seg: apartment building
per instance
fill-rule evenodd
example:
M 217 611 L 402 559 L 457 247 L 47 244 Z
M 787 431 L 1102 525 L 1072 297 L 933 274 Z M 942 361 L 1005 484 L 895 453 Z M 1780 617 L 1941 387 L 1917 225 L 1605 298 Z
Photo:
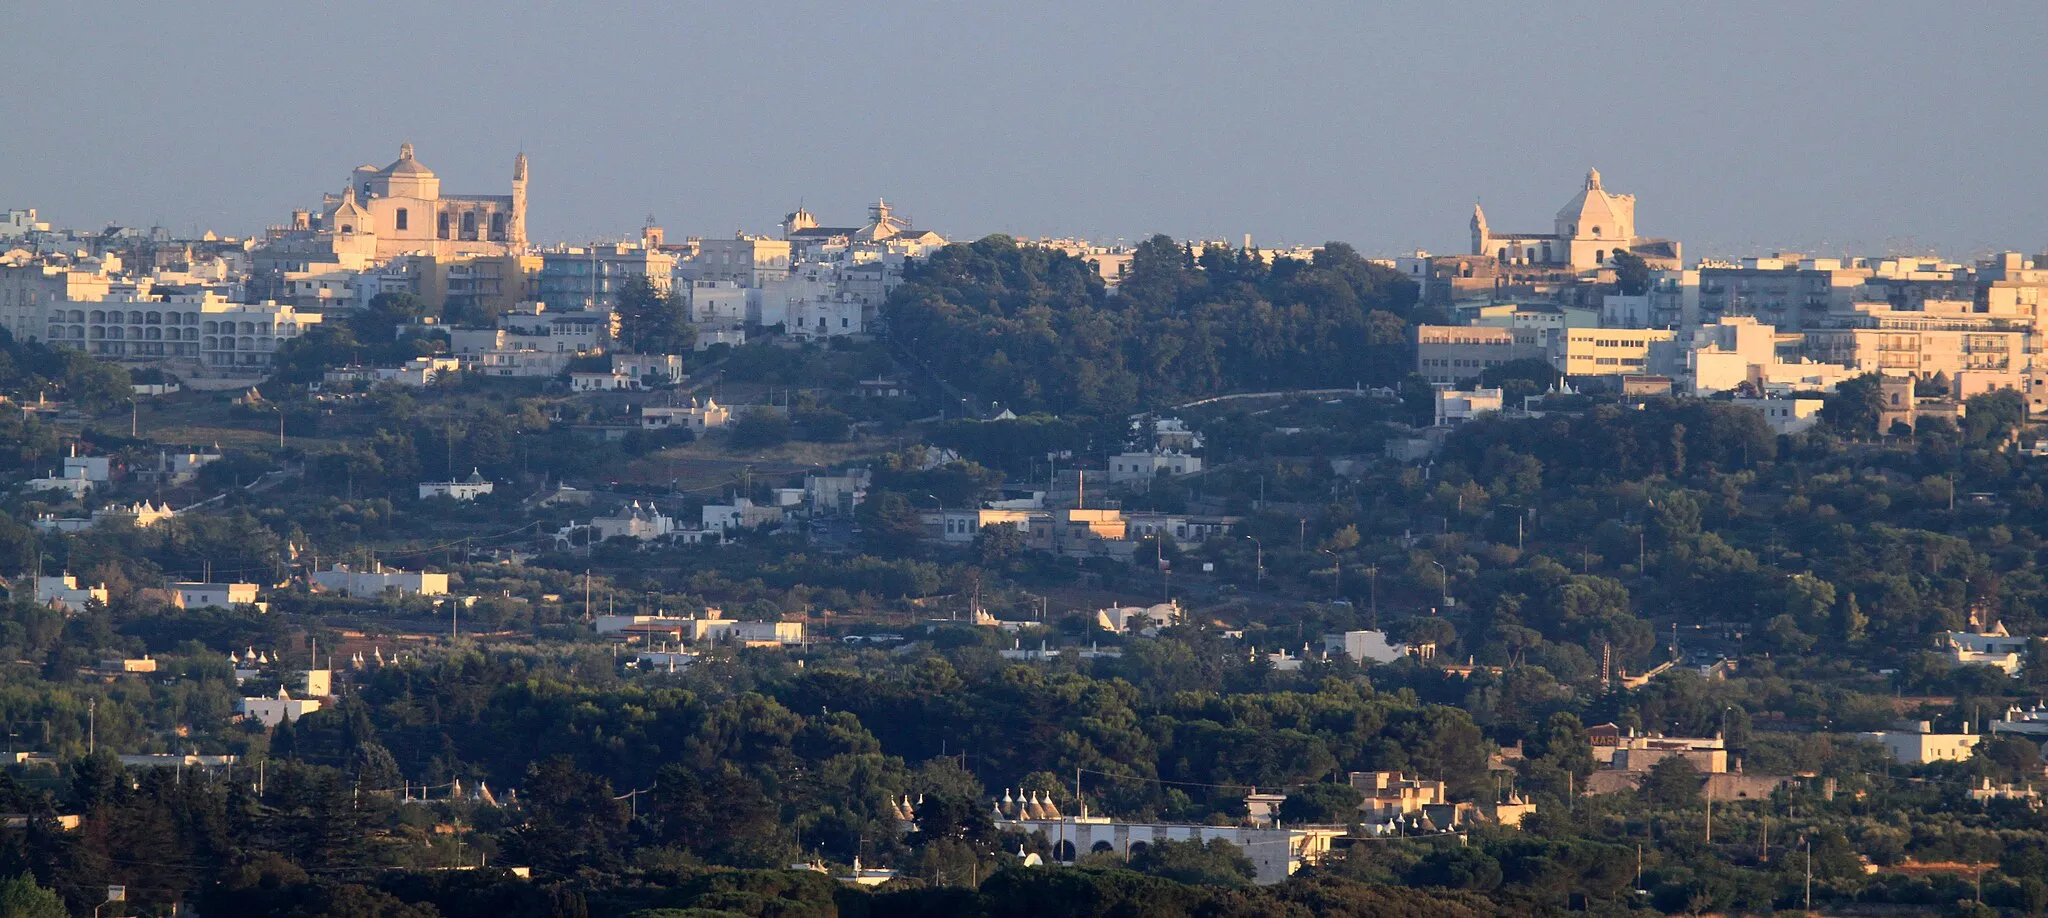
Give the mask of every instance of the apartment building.
M 1648 373 L 1651 348 L 1655 345 L 1672 341 L 1675 333 L 1666 329 L 1570 329 L 1552 339 L 1548 357 L 1553 367 L 1567 377 L 1615 376 Z
M 1698 317 L 1705 322 L 1724 315 L 1749 315 L 1783 329 L 1796 330 L 1823 323 L 1829 313 L 1847 311 L 1875 272 L 1871 268 L 1834 259 L 1783 255 L 1763 258 L 1746 258 L 1738 263 L 1703 263 L 1698 270 Z
M 1478 378 L 1485 369 L 1521 359 L 1550 359 L 1549 341 L 1553 333 L 1547 329 L 1474 326 L 1441 326 L 1423 325 L 1416 329 L 1416 372 L 1437 386 L 1451 386 Z

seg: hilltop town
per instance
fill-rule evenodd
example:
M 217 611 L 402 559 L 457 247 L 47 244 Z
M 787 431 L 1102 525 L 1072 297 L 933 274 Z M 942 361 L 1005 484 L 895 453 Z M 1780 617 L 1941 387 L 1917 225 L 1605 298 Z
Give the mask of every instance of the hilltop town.
M 31 208 L 0 217 L 0 566 L 9 764 L 0 784 L 10 895 L 148 914 L 461 914 L 487 900 L 524 914 L 1117 914 L 1115 902 L 1172 903 L 1157 914 L 1697 913 L 1839 906 L 2048 909 L 2043 809 L 2048 582 L 2041 577 L 2048 254 L 1690 257 L 1681 241 L 1639 233 L 1636 200 L 1590 169 L 1543 233 L 1501 232 L 1474 206 L 1468 252 L 1370 257 L 1346 242 L 1270 248 L 1218 240 L 949 239 L 879 196 L 863 215 L 789 210 L 766 235 L 677 236 L 651 221 L 615 239 L 556 244 L 527 197 L 549 166 L 517 153 L 499 193 L 452 194 L 409 142 L 387 166 L 332 164 L 339 182 L 253 236 L 68 226 Z

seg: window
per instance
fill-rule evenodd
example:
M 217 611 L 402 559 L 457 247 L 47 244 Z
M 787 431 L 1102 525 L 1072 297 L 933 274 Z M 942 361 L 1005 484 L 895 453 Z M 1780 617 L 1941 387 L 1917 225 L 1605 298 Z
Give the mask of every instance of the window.
M 472 212 L 463 213 L 461 224 L 461 238 L 471 240 L 476 239 L 477 229 L 476 213 Z
M 490 235 L 493 240 L 503 240 L 506 234 L 507 220 L 506 215 L 502 213 L 492 214 L 490 225 Z
M 444 212 L 439 215 L 438 222 L 438 229 L 437 234 L 439 239 L 446 239 L 450 238 L 450 227 L 451 223 L 449 215 Z
M 395 223 L 395 228 L 400 231 L 404 231 L 409 229 L 409 211 L 405 208 L 400 208 L 396 210 Z

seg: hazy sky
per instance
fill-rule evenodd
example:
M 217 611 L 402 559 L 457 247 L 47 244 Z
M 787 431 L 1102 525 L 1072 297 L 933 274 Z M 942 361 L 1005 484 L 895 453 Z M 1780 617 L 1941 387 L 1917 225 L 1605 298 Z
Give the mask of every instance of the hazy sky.
M 1856 253 L 2043 249 L 2048 125 L 2041 117 L 2048 4 L 1852 4 L 1332 3 L 816 4 L 515 4 L 242 2 L 73 4 L 0 1 L 0 57 L 9 67 L 0 114 L 0 207 L 34 206 L 59 225 L 150 224 L 249 233 L 340 188 L 352 166 L 389 163 L 406 139 L 453 193 L 503 193 L 518 149 L 532 158 L 530 234 L 543 241 L 633 234 L 651 213 L 674 235 L 769 231 L 800 199 L 826 223 L 856 224 L 878 194 L 919 223 L 958 238 L 995 231 L 1133 238 L 1154 232 L 1278 243 L 1345 239 L 1368 253 L 1464 249 L 1471 202 L 1481 199 L 1496 230 L 1542 232 L 1593 164 L 1612 190 L 1637 194 L 1639 232 L 1683 239 L 1690 254 L 1746 254 L 1783 248 Z

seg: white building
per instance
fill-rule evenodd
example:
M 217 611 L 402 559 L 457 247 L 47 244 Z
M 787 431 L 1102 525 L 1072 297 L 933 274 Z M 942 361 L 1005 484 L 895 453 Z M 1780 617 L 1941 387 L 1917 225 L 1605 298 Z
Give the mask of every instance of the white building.
M 79 588 L 75 577 L 67 572 L 56 576 L 41 576 L 36 578 L 36 602 L 71 612 L 83 611 L 90 602 L 97 602 L 103 605 L 109 602 L 109 593 L 104 584 L 86 588 Z
M 396 590 L 401 596 L 424 595 L 444 595 L 448 593 L 449 582 L 448 575 L 442 573 L 412 572 L 385 569 L 381 563 L 377 563 L 368 571 L 356 571 L 344 564 L 336 564 L 330 570 L 313 572 L 312 579 L 316 589 L 338 592 L 354 597 L 379 597 L 389 590 Z
M 700 335 L 706 329 L 725 329 L 742 327 L 748 320 L 749 285 L 744 285 L 728 280 L 695 280 L 684 289 L 691 323 L 699 327 Z
M 1384 632 L 1373 630 L 1358 630 L 1322 636 L 1325 652 L 1331 655 L 1342 654 L 1355 662 L 1384 664 L 1397 661 L 1415 652 L 1415 648 L 1405 643 L 1389 641 Z
M 252 605 L 257 603 L 258 585 L 251 583 L 178 582 L 171 584 L 174 606 L 183 609 L 230 608 L 241 605 Z
M 1988 632 L 1972 632 L 1952 631 L 1944 633 L 1941 640 L 1944 649 L 1950 652 L 1957 665 L 1987 665 L 1997 667 L 2008 675 L 2017 675 L 2024 667 L 2029 639 L 2023 636 L 2011 636 L 2001 623 L 1997 623 Z
M 749 498 L 738 497 L 726 504 L 706 504 L 702 509 L 702 527 L 708 531 L 728 531 L 741 528 L 749 528 L 783 522 L 785 512 L 779 507 L 755 505 Z
M 480 496 L 494 493 L 494 483 L 483 478 L 478 470 L 473 468 L 472 474 L 466 480 L 437 482 L 423 482 L 418 485 L 418 497 L 423 500 L 435 497 L 447 497 L 457 501 L 472 501 Z
M 688 635 L 690 640 L 701 642 L 736 644 L 751 646 L 780 645 L 801 645 L 805 639 L 806 628 L 803 622 L 761 621 L 737 621 L 719 618 L 702 618 L 693 620 Z
M 1759 412 L 1775 434 L 1784 435 L 1800 433 L 1810 429 L 1818 424 L 1820 412 L 1825 403 L 1824 397 L 1813 396 L 1809 397 L 1736 397 L 1731 404 Z
M 696 254 L 677 265 L 675 270 L 694 286 L 699 283 L 728 284 L 743 288 L 756 288 L 789 275 L 793 264 L 791 243 L 787 240 L 742 233 L 732 238 L 710 238 L 699 240 Z
M 616 371 L 580 371 L 569 373 L 571 391 L 578 392 L 634 391 L 641 388 L 640 380 Z
M 1106 817 L 1070 816 L 1039 818 L 1021 813 L 998 818 L 998 828 L 1043 834 L 1052 847 L 1052 861 L 1072 865 L 1083 855 L 1105 851 L 1129 858 L 1162 841 L 1189 842 L 1225 841 L 1237 846 L 1256 868 L 1255 882 L 1261 885 L 1279 884 L 1303 867 L 1320 862 L 1330 851 L 1332 841 L 1349 831 L 1343 826 L 1298 826 L 1278 828 L 1118 822 Z
M 809 511 L 814 516 L 827 515 L 850 516 L 858 505 L 864 501 L 871 479 L 871 473 L 866 469 L 853 469 L 841 475 L 827 475 L 811 474 L 806 476 L 804 489 Z
M 179 486 L 194 482 L 201 468 L 222 458 L 219 452 L 198 452 L 173 454 L 160 450 L 158 469 L 138 473 L 145 477 L 152 477 L 167 485 Z
M 644 386 L 658 386 L 679 384 L 687 379 L 683 356 L 671 354 L 612 354 L 611 359 L 611 369 L 616 374 L 622 374 L 639 381 Z
M 1498 387 L 1467 392 L 1452 390 L 1438 390 L 1435 394 L 1435 426 L 1448 426 L 1466 423 L 1482 415 L 1502 411 L 1504 399 L 1503 390 Z
M 674 520 L 663 514 L 652 504 L 643 507 L 638 501 L 634 501 L 615 516 L 593 518 L 590 524 L 593 540 L 601 542 L 616 538 L 627 538 L 644 541 L 660 538 L 669 535 L 677 530 Z
M 1149 483 L 1162 471 L 1175 476 L 1195 473 L 1202 471 L 1202 459 L 1189 455 L 1176 448 L 1122 453 L 1111 457 L 1109 475 L 1113 483 Z
M 693 397 L 689 406 L 641 406 L 641 421 L 643 429 L 658 430 L 685 427 L 700 434 L 709 429 L 722 427 L 731 421 L 731 411 L 727 407 L 717 405 L 714 399 L 707 398 L 701 404 Z
M 1176 601 L 1144 607 L 1132 607 L 1114 606 L 1096 611 L 1096 624 L 1102 629 L 1119 634 L 1135 633 L 1156 634 L 1159 629 L 1177 624 L 1184 620 L 1185 614 Z
M 315 699 L 292 699 L 284 688 L 280 687 L 276 696 L 244 697 L 236 703 L 236 712 L 244 718 L 257 721 L 267 728 L 273 728 L 284 722 L 294 722 L 306 714 L 321 710 L 322 703 Z
M 37 232 L 49 232 L 50 224 L 39 219 L 35 208 L 0 210 L 0 238 L 18 239 Z
M 37 530 L 47 532 L 82 532 L 104 523 L 126 522 L 138 528 L 149 528 L 176 515 L 168 504 L 160 505 L 148 500 L 134 504 L 106 506 L 94 511 L 86 518 L 59 518 L 51 514 L 42 514 L 33 524 Z
M 1928 732 L 1926 722 L 1921 722 L 1918 730 L 1861 732 L 1857 738 L 1880 743 L 1891 757 L 1905 764 L 1922 764 L 1940 761 L 1963 761 L 1972 757 L 1975 748 L 1982 739 L 1981 735 L 1968 732 L 1957 734 L 1936 734 Z

